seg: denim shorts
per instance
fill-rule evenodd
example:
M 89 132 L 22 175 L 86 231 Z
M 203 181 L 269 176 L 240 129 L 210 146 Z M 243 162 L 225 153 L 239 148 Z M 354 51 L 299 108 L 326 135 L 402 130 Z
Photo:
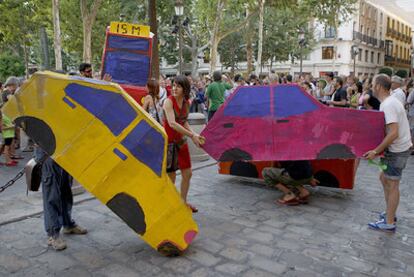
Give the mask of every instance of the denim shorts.
M 387 179 L 394 180 L 401 180 L 402 174 L 403 169 L 405 168 L 406 164 L 411 152 L 410 150 L 398 153 L 390 152 L 386 150 L 384 153 L 384 157 L 381 160 L 383 164 L 387 165 L 387 167 L 384 171 L 384 174 Z

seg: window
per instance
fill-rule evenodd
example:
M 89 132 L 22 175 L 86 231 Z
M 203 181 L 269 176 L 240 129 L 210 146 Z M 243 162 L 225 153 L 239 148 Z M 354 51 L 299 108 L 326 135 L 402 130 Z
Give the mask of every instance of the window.
M 360 47 L 359 49 L 359 53 L 358 58 L 359 61 L 362 61 L 362 57 L 363 51 Z
M 403 49 L 401 45 L 400 47 L 400 58 L 404 57 L 403 56 Z
M 121 94 L 112 92 L 110 91 L 102 90 L 74 83 L 70 83 L 64 90 L 67 96 L 68 96 L 101 121 L 104 125 L 108 127 L 115 137 L 120 134 L 136 117 L 137 113 Z
M 334 50 L 333 46 L 325 46 L 327 47 L 322 47 L 322 59 L 333 59 L 334 54 Z
M 365 62 L 368 62 L 369 51 L 367 50 L 365 50 Z
M 274 94 L 274 114 L 276 118 L 283 118 L 291 116 L 298 115 L 313 111 L 317 109 L 317 105 L 298 87 L 290 87 L 278 86 L 273 88 Z
M 270 87 L 242 87 L 236 93 L 233 97 L 231 102 L 225 107 L 224 111 L 224 115 L 229 116 L 250 117 L 257 117 L 270 116 Z
M 380 13 L 380 24 L 384 23 L 383 22 L 383 13 Z
M 395 29 L 395 21 L 396 20 L 392 19 L 392 29 Z
M 335 31 L 334 27 L 330 26 L 326 26 L 325 29 L 325 38 L 334 38 L 336 34 L 335 35 Z
M 146 121 L 142 120 L 134 128 L 120 143 L 138 160 L 146 165 L 152 170 L 160 177 L 162 173 L 162 165 L 164 154 L 164 139 L 161 133 L 160 133 L 154 128 L 149 125 Z M 118 150 L 115 147 L 114 152 Z
M 361 25 L 360 28 L 360 33 L 364 32 L 363 31 L 363 25 Z
M 374 63 L 374 53 L 375 52 L 371 51 L 371 63 Z
M 378 53 L 377 56 L 377 63 L 380 64 L 381 64 L 381 53 Z

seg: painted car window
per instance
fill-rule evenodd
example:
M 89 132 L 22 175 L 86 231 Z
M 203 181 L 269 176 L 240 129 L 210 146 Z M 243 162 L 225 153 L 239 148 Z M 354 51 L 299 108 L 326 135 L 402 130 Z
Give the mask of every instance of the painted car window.
M 304 93 L 299 87 L 295 86 L 277 86 L 273 88 L 274 94 L 273 100 L 274 114 L 275 118 L 283 118 L 291 116 L 298 115 L 313 111 L 319 107 Z
M 150 69 L 150 57 L 145 54 L 142 54 L 119 50 L 115 52 L 107 52 L 104 59 L 104 72 L 111 75 L 113 82 L 124 84 L 129 84 L 139 86 L 145 86 L 148 80 Z
M 261 117 L 270 115 L 270 87 L 241 87 L 232 98 L 227 105 L 224 110 L 224 115 L 229 116 L 248 117 Z
M 83 107 L 100 120 L 116 137 L 137 117 L 137 113 L 128 102 L 121 94 L 82 85 L 75 83 L 70 83 L 64 90 L 67 96 Z
M 120 143 L 137 159 L 146 165 L 150 168 L 159 176 L 161 176 L 162 170 L 162 166 L 164 151 L 164 140 L 163 136 L 146 122 L 142 120 Z

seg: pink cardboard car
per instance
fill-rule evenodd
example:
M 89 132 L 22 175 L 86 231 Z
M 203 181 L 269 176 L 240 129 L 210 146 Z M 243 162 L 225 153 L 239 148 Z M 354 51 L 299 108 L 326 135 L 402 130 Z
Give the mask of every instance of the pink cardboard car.
M 216 113 L 201 134 L 206 137 L 205 151 L 218 161 L 238 161 L 242 160 L 261 161 L 305 160 L 328 159 L 354 159 L 360 157 L 366 152 L 375 148 L 382 140 L 384 136 L 384 113 L 376 111 L 366 111 L 343 108 L 334 108 L 323 105 L 306 92 L 296 85 L 277 85 L 275 86 L 261 86 L 239 87 Z

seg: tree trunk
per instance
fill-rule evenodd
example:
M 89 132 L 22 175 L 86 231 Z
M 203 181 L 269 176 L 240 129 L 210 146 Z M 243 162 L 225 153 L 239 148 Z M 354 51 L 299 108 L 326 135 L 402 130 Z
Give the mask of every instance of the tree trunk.
M 61 39 L 61 30 L 60 25 L 59 4 L 59 0 L 52 0 L 52 13 L 53 17 L 54 37 L 54 44 L 55 62 L 55 66 L 56 70 L 61 70 L 63 69 L 62 64 L 62 60 Z
M 153 38 L 152 55 L 152 65 L 151 69 L 152 77 L 158 79 L 159 79 L 159 61 L 158 40 L 158 34 L 157 19 L 156 4 L 156 0 L 148 0 L 148 14 L 150 25 L 150 29 L 153 34 L 154 34 Z
M 27 80 L 29 77 L 29 51 L 26 41 L 25 42 L 23 48 L 24 54 L 25 70 L 25 76 Z
M 248 76 L 252 73 L 253 69 L 253 52 L 252 37 L 253 33 L 251 29 L 252 29 L 252 25 L 249 20 L 246 25 L 246 50 L 247 70 L 247 76 Z M 246 14 L 246 16 L 249 16 L 250 13 L 249 9 L 247 9 Z
M 92 28 L 91 24 L 87 23 L 89 22 L 89 20 L 85 20 L 83 23 L 83 31 L 84 35 L 83 40 L 83 62 L 90 63 L 91 63 L 92 58 L 91 41 L 92 32 Z
M 197 77 L 198 77 L 198 71 L 197 73 L 198 67 L 198 50 L 197 45 L 193 45 L 195 44 L 193 43 L 191 51 L 192 62 L 191 67 L 191 75 L 193 79 Z
M 258 49 L 257 62 L 257 66 L 256 71 L 258 74 L 262 72 L 262 60 L 263 40 L 263 34 L 264 14 L 264 10 L 265 0 L 260 0 L 259 5 L 260 5 L 259 18 L 259 32 Z
M 214 23 L 213 29 L 211 37 L 210 50 L 210 76 L 215 71 L 217 64 L 217 52 L 219 41 L 219 29 L 223 13 L 223 9 L 225 4 L 225 0 L 218 0 L 216 14 L 216 19 Z
M 45 27 L 41 25 L 40 30 L 40 43 L 42 51 L 42 65 L 41 69 L 50 69 L 50 60 L 49 56 L 48 39 Z
M 83 24 L 83 61 L 91 64 L 92 58 L 91 43 L 92 33 L 92 29 L 96 19 L 97 13 L 103 1 L 104 0 L 94 0 L 92 4 L 90 9 L 88 9 L 87 0 L 80 0 L 81 15 Z

